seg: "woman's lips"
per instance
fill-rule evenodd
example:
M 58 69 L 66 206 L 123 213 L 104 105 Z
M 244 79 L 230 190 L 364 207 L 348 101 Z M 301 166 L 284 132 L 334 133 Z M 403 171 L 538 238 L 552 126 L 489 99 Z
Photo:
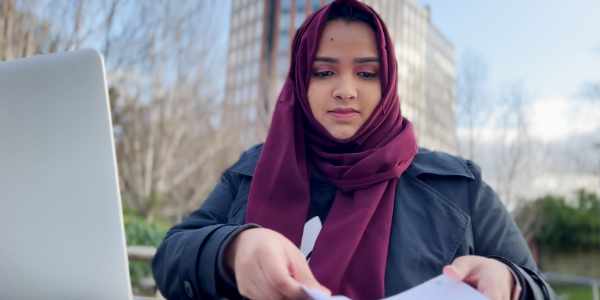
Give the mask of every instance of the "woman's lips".
M 331 110 L 326 113 L 334 118 L 334 119 L 339 120 L 348 120 L 356 117 L 359 116 L 359 112 L 353 109 L 334 109 L 336 110 Z

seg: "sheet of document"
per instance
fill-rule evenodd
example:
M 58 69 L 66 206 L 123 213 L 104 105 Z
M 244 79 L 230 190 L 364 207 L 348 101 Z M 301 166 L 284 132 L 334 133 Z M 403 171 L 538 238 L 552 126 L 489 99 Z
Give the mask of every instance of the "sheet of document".
M 311 219 L 305 223 L 302 237 L 300 250 L 304 255 L 306 257 L 312 252 L 316 242 L 316 240 L 322 228 L 322 224 L 319 218 L 316 216 Z
M 440 275 L 406 291 L 383 299 L 384 300 L 411 300 L 434 299 L 480 300 L 486 300 L 487 298 L 467 284 L 453 280 L 444 275 Z M 328 296 L 317 290 L 304 287 L 303 288 L 311 300 L 328 300 L 332 299 L 341 300 L 350 299 L 342 295 Z

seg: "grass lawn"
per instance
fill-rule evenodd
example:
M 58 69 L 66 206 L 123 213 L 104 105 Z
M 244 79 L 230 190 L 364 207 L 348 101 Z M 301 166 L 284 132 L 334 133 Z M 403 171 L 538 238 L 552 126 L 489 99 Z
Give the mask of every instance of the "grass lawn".
M 591 286 L 587 285 L 560 284 L 552 284 L 552 287 L 556 293 L 559 297 L 559 299 L 570 300 L 592 300 L 592 291 Z

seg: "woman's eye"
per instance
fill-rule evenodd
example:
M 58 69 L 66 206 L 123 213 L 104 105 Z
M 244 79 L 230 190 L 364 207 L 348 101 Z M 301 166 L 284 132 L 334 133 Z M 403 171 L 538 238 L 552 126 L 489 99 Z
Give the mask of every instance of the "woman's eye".
M 331 71 L 315 71 L 314 73 L 313 71 L 313 76 L 319 78 L 324 78 L 329 77 L 335 74 Z
M 364 72 L 358 72 L 357 75 L 362 78 L 369 79 L 374 79 L 378 77 L 377 73 L 373 72 L 366 72 L 362 71 Z

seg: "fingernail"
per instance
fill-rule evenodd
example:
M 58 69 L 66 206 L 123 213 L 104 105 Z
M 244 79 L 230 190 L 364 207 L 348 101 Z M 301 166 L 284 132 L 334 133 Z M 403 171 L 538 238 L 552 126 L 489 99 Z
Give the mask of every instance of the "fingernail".
M 327 288 L 326 287 L 321 285 L 320 287 L 322 291 L 326 294 L 331 295 L 331 291 Z
M 452 266 L 448 265 L 443 268 L 443 273 L 447 276 L 455 280 L 459 280 L 460 282 L 460 274 L 459 276 L 457 269 Z

